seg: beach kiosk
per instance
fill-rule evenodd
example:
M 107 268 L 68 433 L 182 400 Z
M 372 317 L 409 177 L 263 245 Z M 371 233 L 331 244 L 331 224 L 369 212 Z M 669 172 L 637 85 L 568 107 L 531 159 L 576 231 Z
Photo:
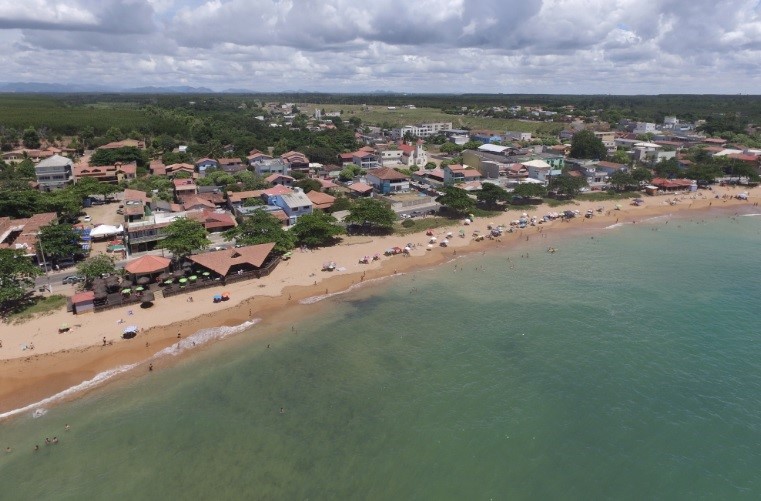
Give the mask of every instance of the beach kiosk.
M 72 309 L 75 314 L 79 314 L 94 311 L 94 307 L 95 291 L 86 291 L 73 295 L 71 298 Z

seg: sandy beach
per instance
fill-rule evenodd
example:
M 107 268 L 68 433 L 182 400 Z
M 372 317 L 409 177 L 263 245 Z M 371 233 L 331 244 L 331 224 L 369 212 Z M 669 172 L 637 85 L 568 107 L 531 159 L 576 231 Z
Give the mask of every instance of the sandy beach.
M 702 191 L 692 194 L 646 197 L 643 206 L 632 206 L 627 201 L 575 202 L 552 208 L 543 205 L 527 213 L 540 218 L 549 212 L 577 209 L 582 214 L 568 222 L 557 220 L 504 235 L 498 239 L 475 242 L 471 235 L 475 229 L 485 233 L 488 224 L 507 225 L 523 211 L 513 210 L 488 219 L 480 218 L 467 227 L 460 223 L 434 230 L 439 242 L 451 231 L 454 235 L 446 248 L 437 246 L 427 251 L 428 236 L 423 232 L 405 236 L 367 237 L 346 237 L 340 245 L 313 251 L 294 251 L 292 259 L 282 262 L 268 277 L 193 292 L 193 303 L 184 295 L 158 299 L 152 308 L 143 309 L 136 305 L 102 312 L 75 316 L 62 310 L 19 324 L 0 323 L 0 414 L 34 404 L 118 367 L 140 370 L 162 350 L 181 350 L 183 341 L 188 343 L 194 334 L 205 329 L 240 326 L 246 322 L 259 322 L 266 325 L 301 318 L 309 313 L 315 300 L 382 278 L 437 265 L 464 254 L 500 249 L 505 252 L 516 251 L 528 240 L 559 236 L 577 231 L 597 231 L 618 224 L 637 223 L 657 216 L 682 215 L 689 212 L 752 206 L 760 200 L 761 189 L 717 188 L 712 191 Z M 416 244 L 408 256 L 382 256 L 379 261 L 361 264 L 360 257 L 373 255 L 395 246 L 403 247 L 409 243 Z M 142 330 L 134 340 L 122 340 L 121 335 L 124 325 L 136 325 Z M 212 303 L 211 297 L 224 290 L 230 292 L 232 299 L 223 303 Z M 338 268 L 333 272 L 320 271 L 325 261 L 334 261 Z M 605 209 L 590 219 L 583 218 L 585 210 Z M 749 192 L 748 201 L 729 198 L 743 191 Z M 69 332 L 59 333 L 57 329 L 63 322 L 73 327 Z M 458 236 L 461 229 L 465 231 L 465 238 Z M 618 202 L 622 210 L 613 210 Z M 667 201 L 676 199 L 674 206 Z

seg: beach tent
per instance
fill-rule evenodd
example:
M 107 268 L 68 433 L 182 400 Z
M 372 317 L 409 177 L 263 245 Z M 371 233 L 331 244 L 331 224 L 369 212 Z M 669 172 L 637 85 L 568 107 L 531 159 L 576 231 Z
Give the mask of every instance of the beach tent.
M 123 331 L 122 337 L 125 339 L 130 339 L 134 338 L 137 334 L 139 329 L 137 326 L 133 325 L 126 327 Z
M 122 234 L 124 230 L 122 225 L 116 226 L 103 224 L 96 227 L 90 231 L 90 237 L 94 239 L 99 238 L 105 238 L 111 236 L 118 235 Z

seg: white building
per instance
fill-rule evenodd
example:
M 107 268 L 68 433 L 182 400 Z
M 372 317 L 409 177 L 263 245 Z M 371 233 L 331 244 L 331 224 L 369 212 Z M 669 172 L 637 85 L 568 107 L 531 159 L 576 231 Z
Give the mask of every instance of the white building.
M 505 138 L 509 140 L 518 141 L 532 141 L 532 135 L 530 132 L 510 131 L 505 131 Z
M 637 122 L 635 127 L 633 131 L 635 135 L 636 134 L 641 134 L 654 133 L 657 131 L 655 123 L 641 122 Z
M 452 129 L 452 122 L 445 123 L 426 123 L 414 125 L 408 125 L 398 128 L 392 130 L 392 136 L 396 139 L 402 138 L 409 132 L 412 136 L 421 137 L 430 137 L 446 130 Z

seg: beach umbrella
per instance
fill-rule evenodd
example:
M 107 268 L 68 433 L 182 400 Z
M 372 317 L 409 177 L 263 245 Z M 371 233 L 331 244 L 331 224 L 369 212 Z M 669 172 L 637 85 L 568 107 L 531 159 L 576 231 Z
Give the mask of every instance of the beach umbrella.
M 432 244 L 428 244 L 427 246 L 427 250 L 430 251 L 432 250 L 433 246 Z
M 158 275 L 157 280 L 160 281 L 164 281 L 171 277 L 171 274 L 165 272 Z
M 137 281 L 137 284 L 141 285 L 145 285 L 149 283 L 150 282 L 150 278 L 146 276 L 142 276 L 144 277 L 140 277 Z
M 203 271 L 202 276 L 208 277 L 210 274 L 210 272 L 204 272 Z
M 168 285 L 173 283 L 173 278 L 172 280 L 171 278 L 166 280 L 165 279 L 164 284 Z
M 429 239 L 429 243 L 434 243 L 438 240 L 437 239 L 436 237 L 432 237 Z
M 188 280 L 188 279 L 183 277 L 179 279 L 179 283 L 183 284 L 187 282 Z
M 173 272 L 172 276 L 176 278 L 179 278 L 184 277 L 184 272 L 180 270 Z
M 70 329 L 69 325 L 66 323 L 62 323 L 60 327 L 59 328 L 60 331 L 66 331 Z
M 141 298 L 143 303 L 149 303 L 154 301 L 155 299 L 154 293 L 150 291 L 148 291 L 143 294 L 142 298 Z
M 191 275 L 189 278 L 189 280 L 194 281 L 198 279 L 197 275 Z
M 213 300 L 216 302 L 220 301 L 222 300 L 222 296 L 220 294 L 216 294 L 213 296 Z
M 121 290 L 122 294 L 127 294 L 131 293 L 131 288 L 126 288 Z
M 140 286 L 139 286 L 134 289 L 134 290 L 138 292 L 141 292 L 145 290 L 144 287 Z

